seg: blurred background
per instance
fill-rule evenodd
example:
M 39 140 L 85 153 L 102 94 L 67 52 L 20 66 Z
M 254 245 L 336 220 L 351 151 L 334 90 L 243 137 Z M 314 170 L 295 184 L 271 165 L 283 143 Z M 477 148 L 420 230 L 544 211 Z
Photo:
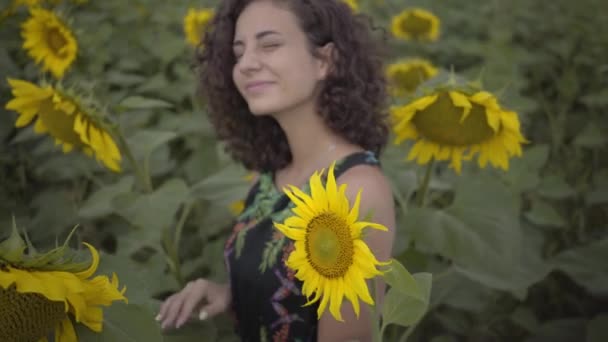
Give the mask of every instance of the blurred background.
M 371 16 L 390 52 L 386 63 L 394 103 L 406 103 L 417 92 L 433 88 L 433 78 L 453 73 L 496 95 L 502 107 L 517 112 L 525 139 L 522 156 L 510 158 L 507 170 L 465 161 L 460 175 L 443 162 L 431 166 L 425 208 L 413 203 L 428 167 L 406 160 L 412 143 L 390 144 L 380 160 L 392 183 L 398 210 L 398 235 L 393 255 L 412 272 L 433 272 L 432 294 L 426 315 L 415 322 L 400 317 L 385 330 L 385 341 L 471 342 L 476 341 L 571 341 L 608 342 L 608 20 L 608 2 L 601 0 L 472 0 L 450 1 L 359 0 L 349 2 L 356 12 Z M 194 45 L 218 1 L 107 0 L 103 1 L 40 0 L 0 0 L 0 239 L 9 235 L 13 218 L 38 249 L 52 248 L 78 224 L 72 246 L 78 249 L 85 240 L 103 252 L 99 273 L 115 273 L 126 286 L 129 304 L 116 304 L 106 310 L 104 331 L 100 336 L 80 327 L 76 330 L 83 341 L 236 341 L 229 318 L 221 317 L 202 323 L 194 322 L 177 331 L 162 335 L 154 319 L 160 301 L 197 276 L 226 281 L 222 249 L 251 182 L 251 174 L 225 154 L 205 116 L 205 105 L 195 96 Z M 8 78 L 49 86 L 80 107 L 80 116 L 120 148 L 119 158 L 89 142 L 65 143 L 54 128 L 18 123 L 19 114 L 5 106 L 14 96 Z M 56 16 L 59 23 L 44 32 L 39 28 L 55 19 L 48 17 L 26 25 L 36 4 Z M 67 45 L 56 61 L 45 57 L 45 52 L 32 46 L 53 47 Z M 49 118 L 60 126 L 74 124 L 74 119 Z M 425 10 L 420 14 L 402 14 L 414 8 Z

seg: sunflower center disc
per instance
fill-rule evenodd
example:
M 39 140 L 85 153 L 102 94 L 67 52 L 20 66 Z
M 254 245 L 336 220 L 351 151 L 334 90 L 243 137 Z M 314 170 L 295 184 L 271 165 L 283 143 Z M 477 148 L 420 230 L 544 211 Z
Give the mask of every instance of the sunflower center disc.
M 402 21 L 401 29 L 414 37 L 419 37 L 429 33 L 431 30 L 431 24 L 429 20 L 424 18 L 419 17 L 414 14 L 410 14 L 406 19 Z
M 49 45 L 49 47 L 53 50 L 56 55 L 61 55 L 63 49 L 67 42 L 63 35 L 62 34 L 58 29 L 54 28 L 53 28 L 48 31 L 47 36 L 47 41 Z
M 441 93 L 435 102 L 423 110 L 417 112 L 412 120 L 418 131 L 427 139 L 443 145 L 454 146 L 467 146 L 477 144 L 485 141 L 492 137 L 495 133 L 488 124 L 484 107 L 474 103 L 466 119 L 460 123 L 463 111 L 463 107 L 456 107 L 447 93 Z
M 353 262 L 354 247 L 349 227 L 344 220 L 332 213 L 326 213 L 313 218 L 308 225 L 305 244 L 306 248 L 306 252 L 313 268 L 322 275 L 328 278 L 336 278 L 344 276 Z
M 51 333 L 62 320 L 66 318 L 65 307 L 63 303 L 59 302 L 50 301 L 40 294 L 30 293 L 18 293 L 13 286 L 6 289 L 0 287 L 0 341 L 13 342 L 35 342 Z

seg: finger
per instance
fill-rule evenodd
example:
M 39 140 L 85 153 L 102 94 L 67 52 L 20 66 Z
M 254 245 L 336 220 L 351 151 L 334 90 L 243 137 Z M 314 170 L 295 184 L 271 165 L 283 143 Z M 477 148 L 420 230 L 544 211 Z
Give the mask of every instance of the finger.
M 185 299 L 188 295 L 191 288 L 187 287 L 182 290 L 170 304 L 167 310 L 166 314 L 163 318 L 163 321 L 160 328 L 164 329 L 175 326 L 173 325 L 180 311 Z
M 206 281 L 202 280 L 197 280 L 193 285 L 188 297 L 185 300 L 177 319 L 176 324 L 177 329 L 184 324 L 190 317 L 195 307 L 200 303 L 202 299 L 205 295 L 207 291 L 207 285 Z
M 169 307 L 170 307 L 171 303 L 175 298 L 178 293 L 176 293 L 166 298 L 161 305 L 159 311 L 158 315 L 157 315 L 155 320 L 160 321 L 165 317 Z
M 208 304 L 202 307 L 199 311 L 198 316 L 199 320 L 203 321 L 207 319 L 209 319 L 217 315 L 222 312 L 223 308 L 223 304 L 220 302 L 216 301 Z

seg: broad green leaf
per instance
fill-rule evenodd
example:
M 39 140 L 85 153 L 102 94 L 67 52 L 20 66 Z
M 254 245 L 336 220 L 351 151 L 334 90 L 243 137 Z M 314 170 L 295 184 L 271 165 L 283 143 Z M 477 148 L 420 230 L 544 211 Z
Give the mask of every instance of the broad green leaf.
M 396 290 L 400 291 L 405 295 L 422 300 L 424 300 L 424 292 L 420 289 L 416 280 L 404 266 L 396 259 L 392 259 L 391 264 L 389 270 L 385 273 L 384 278 L 387 284 Z
M 540 226 L 562 228 L 566 227 L 567 223 L 552 205 L 544 201 L 538 199 L 532 201 L 532 208 L 525 213 L 525 217 L 533 223 Z
M 575 191 L 563 178 L 556 175 L 550 175 L 542 178 L 540 183 L 537 189 L 540 195 L 546 198 L 553 199 L 562 199 L 572 197 L 577 193 Z
M 419 288 L 423 293 L 423 298 L 413 297 L 402 291 L 398 287 L 389 289 L 384 299 L 382 311 L 383 325 L 396 324 L 403 326 L 409 326 L 417 322 L 424 316 L 428 309 L 432 283 L 432 275 L 429 273 L 418 273 L 413 275 Z
M 585 329 L 585 321 L 582 319 L 560 319 L 558 320 L 552 320 L 545 323 L 534 333 L 534 335 L 523 341 L 526 342 L 566 342 L 581 341 L 584 339 Z
M 105 76 L 105 81 L 110 84 L 114 84 L 123 87 L 128 86 L 132 86 L 137 85 L 143 83 L 146 79 L 144 76 L 136 74 L 125 73 L 118 71 L 109 71 Z
M 177 137 L 176 133 L 170 131 L 154 130 L 140 130 L 133 136 L 128 139 L 128 143 L 137 159 L 141 160 L 142 159 L 149 160 L 152 153 L 161 146 L 167 143 Z
M 532 309 L 524 306 L 520 306 L 515 310 L 512 313 L 510 317 L 513 323 L 523 328 L 529 332 L 533 332 L 537 330 L 539 326 L 539 321 Z
M 604 145 L 607 141 L 606 137 L 602 133 L 598 125 L 590 122 L 585 127 L 576 137 L 573 143 L 579 146 L 592 148 L 597 147 Z
M 128 201 L 124 203 L 114 203 L 114 210 L 131 223 L 138 228 L 144 231 L 147 238 L 141 242 L 151 243 L 155 245 L 160 241 L 161 231 L 171 227 L 175 219 L 175 215 L 180 207 L 187 198 L 188 192 L 188 187 L 181 179 L 170 179 L 157 189 L 153 193 L 139 196 L 129 205 Z
M 151 304 L 153 297 L 165 291 L 173 290 L 177 290 L 178 286 L 173 276 L 166 271 L 164 256 L 159 253 L 157 253 L 144 262 L 139 262 L 134 260 L 129 256 L 121 253 L 116 255 L 104 254 L 100 255 L 100 263 L 96 274 L 110 276 L 115 272 L 119 280 L 120 287 L 126 286 L 127 289 L 125 295 L 131 304 L 138 304 L 151 310 L 155 308 Z M 123 249 L 121 244 L 120 249 Z
M 80 217 L 90 219 L 99 218 L 110 214 L 113 212 L 112 201 L 116 195 L 130 191 L 133 185 L 134 180 L 133 176 L 129 175 L 122 178 L 116 183 L 101 188 L 85 200 L 78 213 Z
M 114 342 L 118 341 L 123 342 L 163 342 L 160 326 L 154 319 L 155 313 L 144 307 L 136 304 L 125 304 L 118 301 L 104 310 L 104 316 L 103 329 L 101 333 L 96 333 L 81 324 L 76 325 L 77 334 L 80 341 L 95 342 Z
M 608 104 L 608 88 L 604 88 L 588 94 L 584 95 L 581 99 L 582 102 L 589 106 L 601 108 L 602 107 L 606 107 Z
M 514 284 L 512 274 L 518 269 L 522 251 L 522 232 L 518 218 L 519 199 L 497 180 L 479 176 L 471 179 L 459 178 L 456 187 L 456 196 L 452 205 L 444 210 L 411 208 L 404 221 L 409 223 L 405 231 L 415 240 L 417 248 L 432 253 L 437 253 L 453 260 L 457 267 L 475 279 L 491 287 L 506 290 L 520 286 Z
M 166 108 L 170 108 L 174 106 L 170 103 L 159 99 L 147 98 L 142 96 L 130 96 L 121 101 L 119 105 L 126 109 L 147 109 Z
M 557 255 L 550 261 L 556 268 L 561 270 L 568 274 L 576 282 L 594 294 L 608 294 L 608 289 L 605 284 L 608 284 L 608 255 L 608 237 L 598 241 L 594 241 L 588 245 L 568 250 Z
M 508 171 L 502 174 L 503 177 L 512 191 L 519 192 L 527 191 L 533 189 L 539 184 L 540 180 L 539 174 L 541 167 L 545 164 L 548 159 L 549 153 L 549 145 L 537 144 L 539 145 L 534 145 L 524 150 L 522 157 L 510 159 L 510 166 Z
M 587 327 L 586 342 L 603 342 L 608 341 L 608 314 L 600 314 L 587 323 Z
M 470 279 L 460 272 L 452 271 L 444 271 L 439 274 L 434 274 L 434 280 L 433 289 L 431 297 L 431 307 L 436 307 L 443 304 L 454 308 L 474 313 L 480 313 L 484 308 L 486 303 L 491 300 L 496 295 L 496 291 L 476 281 Z
M 218 172 L 207 177 L 191 187 L 191 195 L 193 198 L 228 204 L 235 200 L 244 199 L 251 184 L 245 179 L 246 174 L 242 168 L 234 164 L 231 164 Z

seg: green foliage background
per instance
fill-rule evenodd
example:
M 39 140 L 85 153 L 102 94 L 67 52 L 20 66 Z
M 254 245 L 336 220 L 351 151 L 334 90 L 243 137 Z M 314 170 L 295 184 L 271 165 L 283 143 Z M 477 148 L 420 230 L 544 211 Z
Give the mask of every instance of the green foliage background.
M 608 160 L 607 155 L 608 105 L 608 23 L 600 13 L 608 13 L 608 4 L 601 0 L 493 0 L 431 1 L 411 0 L 406 5 L 425 7 L 440 16 L 443 31 L 439 42 L 427 44 L 390 41 L 391 58 L 419 56 L 474 80 L 480 76 L 486 88 L 499 94 L 502 104 L 519 112 L 525 136 L 531 141 L 521 158 L 512 160 L 509 171 L 483 170 L 467 163 L 460 177 L 441 164 L 434 169 L 426 208 L 417 208 L 412 200 L 425 169 L 403 161 L 408 147 L 390 146 L 381 160 L 393 184 L 399 210 L 395 256 L 412 272 L 429 272 L 434 275 L 429 312 L 420 320 L 411 318 L 411 300 L 393 306 L 384 340 L 397 341 L 410 325 L 409 341 L 449 342 L 454 341 L 608 341 Z M 79 57 L 63 83 L 88 90 L 111 114 L 149 178 L 151 190 L 141 185 L 126 162 L 123 174 L 112 174 L 80 153 L 62 154 L 49 137 L 34 135 L 32 128 L 14 129 L 16 114 L 0 108 L 0 238 L 9 235 L 13 214 L 37 247 L 51 247 L 78 223 L 77 240 L 91 242 L 103 251 L 100 273 L 116 272 L 128 288 L 129 305 L 117 304 L 107 310 L 104 335 L 93 335 L 85 329 L 78 330 L 82 341 L 235 341 L 230 322 L 222 317 L 162 335 L 154 319 L 160 301 L 187 281 L 201 276 L 224 282 L 223 245 L 231 227 L 229 204 L 242 198 L 248 189 L 245 170 L 225 156 L 205 116 L 205 107 L 193 97 L 196 80 L 191 66 L 193 50 L 185 44 L 181 22 L 188 7 L 212 7 L 217 1 L 106 0 L 75 6 L 65 3 L 58 7 L 68 13 L 79 42 Z M 10 99 L 7 77 L 39 81 L 39 70 L 21 49 L 19 25 L 28 15 L 24 9 L 0 23 L 0 103 Z M 378 26 L 390 28 L 390 17 L 407 6 L 400 0 L 361 0 L 361 10 L 373 16 Z

